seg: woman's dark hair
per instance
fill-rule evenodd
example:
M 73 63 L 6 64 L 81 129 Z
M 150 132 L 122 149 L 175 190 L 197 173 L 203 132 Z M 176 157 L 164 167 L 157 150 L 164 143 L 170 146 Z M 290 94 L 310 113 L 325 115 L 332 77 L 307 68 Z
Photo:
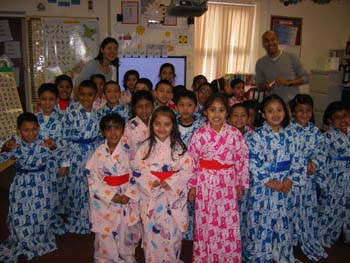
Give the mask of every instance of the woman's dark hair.
M 34 114 L 29 112 L 25 112 L 21 114 L 17 117 L 17 128 L 20 129 L 24 122 L 33 122 L 37 124 L 39 127 L 39 124 L 37 116 Z
M 228 98 L 223 95 L 219 93 L 213 93 L 213 94 L 209 96 L 209 97 L 206 101 L 203 107 L 203 112 L 208 110 L 208 109 L 214 102 L 215 101 L 219 101 L 225 106 L 227 113 L 229 108 L 228 103 Z
M 135 84 L 136 87 L 136 84 L 141 83 L 146 85 L 149 89 L 150 92 L 153 88 L 153 83 L 147 78 L 139 78 L 137 82 Z
M 155 120 L 159 115 L 163 115 L 167 116 L 171 119 L 173 127 L 170 135 L 171 145 L 170 143 L 171 149 L 171 156 L 174 160 L 174 150 L 176 150 L 180 147 L 182 151 L 179 155 L 183 155 L 187 150 L 186 146 L 181 139 L 180 132 L 179 134 L 178 127 L 176 117 L 176 116 L 173 110 L 167 106 L 159 106 L 153 113 L 151 118 L 149 127 L 150 131 L 150 135 L 148 139 L 145 140 L 150 142 L 149 143 L 149 148 L 147 153 L 143 160 L 147 159 L 150 155 L 157 142 L 156 140 L 156 136 L 154 132 L 153 127 Z
M 100 125 L 100 130 L 103 132 L 111 126 L 117 126 L 121 127 L 124 132 L 125 123 L 124 119 L 118 114 L 116 113 L 112 113 L 102 117 L 102 118 L 99 125 Z
M 56 98 L 58 98 L 59 91 L 58 90 L 57 86 L 55 84 L 51 83 L 45 83 L 41 84 L 41 85 L 38 90 L 38 97 L 40 97 L 43 93 L 48 91 L 49 92 L 50 92 L 55 95 Z
M 67 75 L 63 74 L 58 76 L 55 78 L 55 85 L 57 86 L 63 81 L 67 81 L 71 87 L 72 88 L 73 88 L 73 84 L 72 79 Z
M 246 106 L 242 103 L 237 103 L 233 105 L 229 108 L 228 115 L 229 116 L 232 114 L 233 110 L 240 107 L 244 109 L 247 114 L 248 118 L 249 116 L 249 111 L 247 107 L 244 107 Z
M 339 111 L 347 110 L 347 106 L 341 101 L 334 101 L 329 104 L 325 110 L 323 117 L 323 124 L 329 126 L 330 124 L 328 120 L 332 118 L 333 114 Z
M 272 94 L 272 95 L 265 97 L 261 104 L 260 110 L 261 112 L 262 113 L 260 114 L 265 113 L 265 109 L 269 103 L 270 103 L 273 101 L 277 101 L 282 105 L 284 113 L 285 113 L 284 119 L 282 120 L 281 125 L 284 128 L 288 126 L 290 121 L 289 113 L 286 105 L 282 98 L 275 94 Z
M 311 96 L 307 94 L 298 94 L 291 100 L 290 100 L 288 104 L 290 108 L 292 115 L 295 115 L 295 109 L 298 104 L 309 105 L 310 105 L 313 110 L 313 100 Z M 313 112 L 312 111 L 312 116 L 310 120 L 313 123 L 315 123 L 314 116 Z
M 123 85 L 126 91 L 127 87 L 127 81 L 130 75 L 131 76 L 133 75 L 136 76 L 137 80 L 139 80 L 140 76 L 138 71 L 136 70 L 130 70 L 126 71 L 123 77 Z
M 132 111 L 132 118 L 136 116 L 135 111 L 136 103 L 137 105 L 138 101 L 143 100 L 143 99 L 148 101 L 152 103 L 153 106 L 154 104 L 154 100 L 153 96 L 150 91 L 145 90 L 141 90 L 139 91 L 138 91 L 132 95 L 131 103 Z
M 169 63 L 165 63 L 161 65 L 160 68 L 158 77 L 159 76 L 160 78 L 161 72 L 162 72 L 164 68 L 171 68 L 172 71 L 174 75 L 176 75 L 175 72 L 175 68 L 173 64 Z
M 99 49 L 99 54 L 94 58 L 99 61 L 100 64 L 102 64 L 103 60 L 103 55 L 101 51 L 101 49 L 104 49 L 108 44 L 113 43 L 117 45 L 118 48 L 119 46 L 117 40 L 111 37 L 106 37 L 101 43 Z M 112 61 L 111 60 L 111 64 L 117 67 L 118 67 L 119 63 L 119 59 L 118 57 Z

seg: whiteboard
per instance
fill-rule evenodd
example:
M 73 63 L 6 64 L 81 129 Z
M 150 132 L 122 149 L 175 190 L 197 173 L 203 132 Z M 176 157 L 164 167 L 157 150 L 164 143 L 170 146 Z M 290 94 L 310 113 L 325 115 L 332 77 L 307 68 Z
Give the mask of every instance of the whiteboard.
M 140 78 L 147 78 L 151 80 L 153 84 L 153 89 L 159 80 L 159 70 L 161 65 L 165 63 L 170 63 L 174 65 L 175 69 L 176 78 L 175 79 L 175 85 L 184 85 L 186 88 L 186 56 L 175 56 L 173 57 L 154 57 L 150 58 L 146 57 L 132 57 L 124 58 L 126 57 L 119 58 L 118 82 L 122 90 L 124 90 L 123 83 L 123 78 L 126 71 L 131 70 L 136 70 L 140 73 Z

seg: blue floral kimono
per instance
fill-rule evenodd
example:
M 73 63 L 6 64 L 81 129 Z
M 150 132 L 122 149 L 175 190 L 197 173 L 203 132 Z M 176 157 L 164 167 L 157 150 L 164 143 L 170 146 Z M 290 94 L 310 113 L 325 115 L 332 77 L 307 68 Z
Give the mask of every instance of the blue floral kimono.
M 319 234 L 318 223 L 318 210 L 316 186 L 318 179 L 322 173 L 321 169 L 324 167 L 326 155 L 325 156 L 323 136 L 318 128 L 312 123 L 308 123 L 307 127 L 303 127 L 294 121 L 292 121 L 291 128 L 293 132 L 298 153 L 294 170 L 299 178 L 299 180 L 293 184 L 291 195 L 292 199 L 291 219 L 293 226 L 293 241 L 294 245 L 299 244 L 304 254 L 312 261 L 317 261 L 327 257 L 327 254 L 319 242 L 318 232 Z M 307 174 L 307 166 L 309 161 L 311 161 L 317 166 L 315 174 Z
M 297 262 L 293 255 L 291 235 L 291 224 L 289 218 L 290 201 L 289 197 L 290 193 L 286 194 L 271 189 L 264 185 L 271 180 L 275 180 L 282 181 L 287 178 L 294 182 L 293 173 L 291 168 L 294 162 L 293 158 L 295 154 L 295 146 L 292 132 L 287 128 L 281 128 L 276 134 L 266 122 L 263 126 L 252 133 L 248 141 L 249 153 L 250 184 L 247 217 L 247 243 L 245 244 L 244 253 L 248 262 L 272 263 L 274 260 L 279 262 L 283 260 L 290 263 Z
M 64 138 L 66 141 L 68 149 L 67 158 L 70 162 L 70 170 L 67 176 L 67 191 L 64 202 L 68 220 L 67 231 L 74 233 L 83 234 L 89 233 L 88 200 L 88 190 L 87 179 L 84 173 L 86 163 L 90 156 L 102 141 L 99 130 L 99 122 L 96 110 L 93 109 L 90 113 L 90 117 L 80 104 L 75 104 L 74 107 L 69 107 L 66 113 L 64 125 Z
M 325 246 L 329 247 L 337 241 L 342 231 L 344 232 L 345 240 L 350 243 L 350 136 L 343 133 L 339 130 L 333 127 L 324 134 L 327 158 L 326 161 L 326 169 L 325 173 L 326 177 L 326 186 L 323 190 L 323 194 L 321 195 L 319 209 L 320 215 L 319 226 L 321 242 Z
M 119 104 L 117 105 L 112 109 L 109 107 L 107 102 L 102 108 L 98 110 L 98 119 L 101 120 L 101 118 L 107 115 L 112 113 L 116 113 L 120 115 L 125 121 L 126 122 L 129 120 L 130 116 L 129 108 L 127 105 L 123 104 Z
M 15 167 L 16 173 L 10 186 L 9 197 L 9 209 L 7 221 L 10 233 L 8 238 L 0 246 L 0 262 L 17 262 L 17 256 L 24 255 L 27 260 L 46 254 L 57 249 L 54 234 L 51 228 L 51 220 L 53 211 L 52 200 L 50 190 L 50 177 L 48 174 L 48 163 L 50 159 L 54 157 L 59 163 L 62 153 L 58 148 L 52 152 L 46 147 L 40 146 L 43 141 L 43 137 L 39 136 L 35 142 L 31 143 L 26 143 L 20 139 L 16 139 L 18 147 L 8 152 L 2 152 L 0 155 L 0 163 L 12 158 L 16 158 Z
M 186 144 L 184 145 L 188 146 L 190 139 L 195 131 L 200 127 L 201 127 L 204 122 L 203 118 L 199 116 L 195 115 L 194 116 L 194 121 L 187 131 L 185 133 L 181 133 L 180 129 L 180 134 L 182 141 Z M 193 240 L 194 222 L 194 204 L 187 201 L 187 206 L 189 214 L 189 222 L 187 231 L 183 234 L 183 239 L 188 240 Z M 177 117 L 178 124 L 179 122 L 180 115 L 177 116 Z

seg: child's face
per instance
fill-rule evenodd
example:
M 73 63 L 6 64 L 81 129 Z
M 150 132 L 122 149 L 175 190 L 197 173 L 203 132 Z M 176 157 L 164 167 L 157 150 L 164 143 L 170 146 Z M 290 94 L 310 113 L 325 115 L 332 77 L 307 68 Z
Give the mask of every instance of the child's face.
M 203 85 L 197 92 L 197 96 L 198 102 L 200 105 L 204 105 L 205 102 L 209 97 L 212 93 L 211 87 L 208 85 Z
M 185 97 L 179 99 L 177 104 L 176 107 L 177 112 L 180 114 L 181 118 L 186 119 L 191 119 L 196 109 L 196 105 L 194 101 L 189 98 Z
M 79 87 L 78 89 L 78 93 L 77 95 L 79 103 L 81 104 L 85 111 L 90 112 L 92 108 L 93 103 L 96 97 L 96 92 L 93 88 L 89 87 Z
M 126 81 L 126 85 L 127 89 L 131 92 L 134 92 L 135 88 L 135 85 L 138 79 L 137 80 L 137 76 L 133 75 L 129 75 Z
M 155 97 L 159 105 L 161 105 L 166 106 L 173 96 L 172 90 L 172 86 L 168 85 L 164 83 L 162 83 L 156 88 L 155 93 Z
M 103 79 L 99 78 L 94 78 L 93 82 L 94 82 L 97 88 L 97 93 L 98 95 L 102 95 L 103 94 L 103 90 L 105 83 Z
M 271 100 L 266 106 L 264 110 L 263 116 L 266 121 L 269 125 L 275 131 L 279 131 L 279 128 L 286 114 L 283 108 L 283 106 L 280 102 L 276 100 Z
M 243 99 L 244 97 L 244 85 L 243 83 L 239 83 L 235 85 L 232 90 L 233 91 L 233 95 L 237 98 L 239 99 Z
M 115 147 L 119 142 L 124 132 L 122 126 L 118 124 L 114 124 L 110 123 L 111 124 L 108 124 L 106 129 L 103 131 L 103 135 L 106 139 L 109 147 L 114 149 Z
M 235 107 L 231 113 L 229 117 L 229 120 L 232 125 L 238 129 L 244 129 L 248 122 L 248 115 L 246 109 L 242 107 Z
M 72 87 L 68 81 L 64 80 L 60 82 L 57 87 L 59 91 L 59 99 L 62 100 L 69 100 L 72 92 Z
M 155 135 L 163 142 L 169 137 L 173 129 L 173 125 L 172 121 L 170 117 L 164 114 L 158 114 L 155 119 L 153 123 L 153 128 L 152 126 Z
M 146 84 L 142 83 L 139 83 L 135 84 L 135 86 L 134 91 L 136 92 L 142 90 L 150 91 L 150 90 Z
M 312 117 L 312 106 L 308 104 L 297 104 L 295 108 L 295 119 L 297 123 L 304 127 L 306 127 L 306 126 L 311 119 Z
M 54 109 L 54 108 L 57 103 L 57 98 L 55 94 L 49 91 L 45 91 L 39 96 L 38 101 L 40 107 L 45 115 L 50 115 Z
M 115 84 L 108 84 L 105 88 L 104 94 L 108 104 L 113 105 L 115 105 L 119 103 L 119 100 L 121 96 L 121 94 L 119 86 Z
M 154 108 L 154 106 L 151 101 L 144 99 L 142 99 L 138 101 L 135 106 L 135 113 L 144 123 L 148 125 L 149 120 Z
M 343 132 L 347 132 L 347 120 L 346 122 L 347 111 L 345 110 L 339 110 L 341 111 L 336 111 L 331 117 L 328 121 L 337 129 L 342 131 Z
M 249 108 L 249 115 L 247 123 L 249 127 L 254 128 L 254 124 L 256 115 L 257 113 L 255 109 L 251 108 Z
M 171 67 L 167 67 L 163 68 L 161 72 L 159 77 L 160 77 L 161 80 L 165 80 L 164 79 L 169 81 L 169 82 L 173 84 L 174 83 L 175 75 Z
M 220 131 L 224 123 L 226 122 L 227 110 L 223 103 L 221 101 L 217 100 L 215 100 L 208 108 L 205 112 L 204 112 L 207 117 L 210 124 L 212 128 L 218 132 Z
M 18 128 L 18 132 L 23 141 L 30 143 L 34 142 L 38 137 L 39 133 L 39 126 L 37 123 L 29 121 L 24 121 L 20 127 Z

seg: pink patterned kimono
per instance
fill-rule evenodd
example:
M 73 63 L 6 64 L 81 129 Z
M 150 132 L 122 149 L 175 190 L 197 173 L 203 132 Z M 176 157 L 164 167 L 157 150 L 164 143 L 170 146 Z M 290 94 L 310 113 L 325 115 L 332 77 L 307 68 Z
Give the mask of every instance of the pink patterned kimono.
M 163 142 L 157 139 L 153 150 L 148 158 L 143 160 L 148 151 L 149 145 L 149 140 L 142 144 L 136 154 L 134 162 L 134 168 L 133 176 L 127 195 L 140 203 L 140 210 L 143 227 L 143 240 L 146 262 L 159 263 L 172 263 L 183 262 L 179 259 L 181 250 L 182 233 L 186 231 L 188 223 L 188 213 L 186 204 L 188 191 L 187 184 L 192 172 L 192 161 L 187 152 L 181 155 L 182 151 L 178 145 L 173 146 L 179 150 L 174 149 L 173 158 L 171 157 L 170 137 Z M 157 172 L 174 173 L 165 180 L 171 189 L 167 190 L 159 186 L 157 187 L 152 187 L 153 182 L 156 180 L 160 181 L 156 175 Z
M 127 205 L 118 204 L 111 201 L 116 192 L 121 195 L 125 192 L 129 184 L 129 177 L 130 173 L 127 138 L 123 136 L 112 153 L 110 153 L 107 142 L 99 146 L 86 164 L 90 198 L 90 215 L 91 231 L 95 233 L 95 262 L 121 262 L 132 263 L 136 262 L 134 256 L 136 247 L 141 235 L 141 226 L 137 207 L 135 202 L 130 201 Z
M 247 189 L 249 184 L 248 163 L 248 148 L 239 130 L 225 123 L 219 133 L 210 127 L 210 124 L 205 124 L 194 133 L 189 144 L 189 152 L 193 160 L 194 174 L 189 183 L 189 187 L 196 187 L 195 212 L 195 223 L 193 263 L 220 263 L 241 262 L 241 243 L 238 204 L 236 194 L 236 188 Z
M 142 142 L 148 138 L 149 136 L 149 129 L 141 119 L 137 116 L 127 122 L 125 126 L 124 134 L 128 139 L 129 144 L 130 148 L 129 152 L 130 160 L 131 162 L 134 158 L 136 153 Z

